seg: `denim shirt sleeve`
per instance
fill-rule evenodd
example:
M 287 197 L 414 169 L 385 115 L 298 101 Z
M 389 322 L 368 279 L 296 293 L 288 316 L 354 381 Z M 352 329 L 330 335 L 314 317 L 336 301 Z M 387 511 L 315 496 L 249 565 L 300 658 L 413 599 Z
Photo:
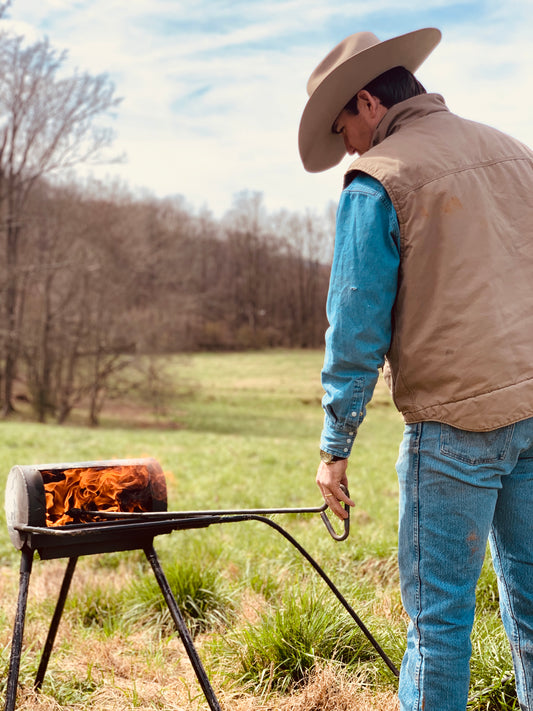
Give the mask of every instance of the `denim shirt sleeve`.
M 371 398 L 391 340 L 391 315 L 396 296 L 398 279 L 400 239 L 397 217 L 389 196 L 379 182 L 367 175 L 359 174 L 343 191 L 338 207 L 335 245 L 327 304 L 329 327 L 326 333 L 326 343 L 322 382 L 325 393 L 322 403 L 325 415 L 320 448 L 340 457 L 349 457 L 358 428 L 366 413 L 366 406 Z

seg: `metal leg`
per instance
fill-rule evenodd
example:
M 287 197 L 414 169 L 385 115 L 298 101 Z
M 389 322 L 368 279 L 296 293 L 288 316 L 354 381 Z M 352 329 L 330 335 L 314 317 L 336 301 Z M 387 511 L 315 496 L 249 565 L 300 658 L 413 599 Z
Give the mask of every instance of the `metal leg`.
M 184 620 L 179 610 L 177 603 L 164 573 L 152 544 L 144 549 L 145 554 L 151 565 L 181 639 L 184 645 L 198 680 L 211 710 L 214 711 L 221 711 L 221 708 L 207 676 L 206 672 L 195 648 L 194 644 Z
M 78 558 L 79 557 L 71 557 L 66 568 L 60 592 L 43 651 L 34 684 L 34 689 L 40 689 L 42 685 L 54 643 L 68 593 Z
M 5 711 L 13 711 L 15 708 L 19 674 L 21 657 L 25 618 L 30 577 L 32 568 L 33 558 L 33 551 L 23 546 L 20 568 L 19 593 L 13 634 L 6 694 Z

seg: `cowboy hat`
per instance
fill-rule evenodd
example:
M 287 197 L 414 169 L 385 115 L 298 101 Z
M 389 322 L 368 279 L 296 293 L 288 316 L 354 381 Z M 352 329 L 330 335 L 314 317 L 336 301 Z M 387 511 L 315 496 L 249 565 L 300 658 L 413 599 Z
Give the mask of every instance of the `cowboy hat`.
M 418 68 L 440 41 L 441 33 L 434 27 L 414 31 L 382 42 L 371 32 L 360 32 L 349 36 L 336 46 L 315 69 L 306 85 L 309 98 L 303 112 L 299 129 L 299 151 L 305 169 L 310 172 L 320 172 L 338 164 L 346 152 L 342 136 L 334 134 L 331 129 L 335 120 L 344 107 L 357 92 L 382 73 L 397 66 L 403 66 L 412 73 Z

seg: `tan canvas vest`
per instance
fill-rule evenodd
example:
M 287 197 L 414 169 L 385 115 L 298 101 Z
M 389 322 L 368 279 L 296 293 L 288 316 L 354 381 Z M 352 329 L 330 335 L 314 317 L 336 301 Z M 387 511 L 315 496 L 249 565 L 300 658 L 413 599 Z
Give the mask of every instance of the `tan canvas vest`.
M 467 430 L 487 431 L 533 416 L 533 152 L 514 139 L 487 126 L 471 122 L 452 114 L 437 94 L 417 96 L 390 108 L 377 128 L 373 147 L 350 166 L 345 185 L 361 170 L 380 181 L 391 198 L 399 220 L 401 239 L 401 262 L 398 294 L 393 314 L 393 334 L 388 360 L 391 366 L 393 399 L 408 423 L 435 420 Z

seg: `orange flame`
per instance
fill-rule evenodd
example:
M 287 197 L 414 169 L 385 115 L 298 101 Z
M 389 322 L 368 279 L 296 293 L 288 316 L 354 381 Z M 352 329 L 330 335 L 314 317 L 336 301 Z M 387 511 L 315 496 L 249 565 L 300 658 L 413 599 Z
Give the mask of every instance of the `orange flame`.
M 93 466 L 86 468 L 73 468 L 55 471 L 41 471 L 44 485 L 46 502 L 46 517 L 48 526 L 59 526 L 74 522 L 102 520 L 103 517 L 82 515 L 84 511 L 114 511 L 139 512 L 166 509 L 166 485 L 163 474 L 156 462 L 147 464 L 111 466 Z M 154 500 L 158 501 L 159 505 L 154 506 Z

